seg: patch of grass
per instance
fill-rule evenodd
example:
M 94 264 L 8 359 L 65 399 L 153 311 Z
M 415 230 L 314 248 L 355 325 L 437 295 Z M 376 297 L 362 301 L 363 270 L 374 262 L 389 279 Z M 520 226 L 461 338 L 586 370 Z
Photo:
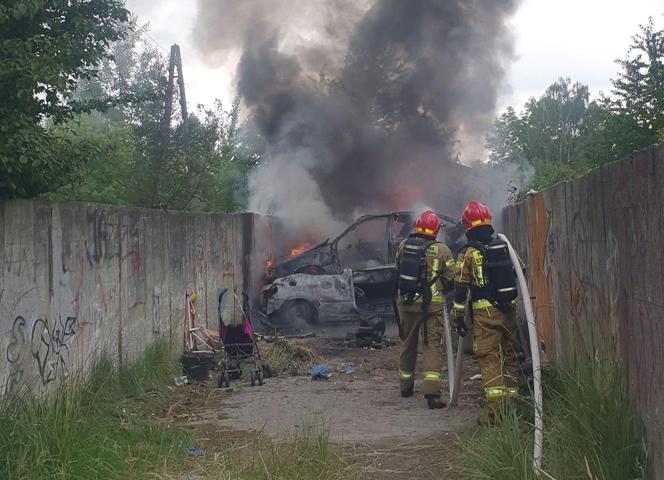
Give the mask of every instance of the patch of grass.
M 558 479 L 581 477 L 596 480 L 645 479 L 647 459 L 647 453 L 643 428 L 628 393 L 622 370 L 610 361 L 594 361 L 580 365 L 573 371 L 560 373 L 560 378 L 546 391 L 550 406 L 547 422 L 550 440 L 547 444 L 548 453 L 544 466 Z
M 498 416 L 496 423 L 493 427 L 481 427 L 467 437 L 463 438 L 461 446 L 462 454 L 462 462 L 461 466 L 462 478 L 470 480 L 533 480 L 537 478 L 534 474 L 532 468 L 532 444 L 528 442 L 532 437 L 531 429 L 523 422 L 514 409 L 509 409 L 503 414 Z
M 314 479 L 337 480 L 358 480 L 362 478 L 358 464 L 348 461 L 348 457 L 342 454 L 339 449 L 330 442 L 327 430 L 319 427 L 304 427 L 284 442 L 276 442 L 260 437 L 239 441 L 231 435 L 224 436 L 225 442 L 216 442 L 214 446 L 210 445 L 205 458 L 191 458 L 187 466 L 187 475 L 163 473 L 157 478 L 168 480 L 181 480 L 185 478 L 197 478 L 209 480 L 305 480 Z M 219 446 L 222 451 L 214 452 Z
M 594 480 L 632 480 L 646 478 L 647 453 L 643 428 L 630 399 L 621 369 L 611 360 L 604 361 L 590 360 L 568 371 L 552 370 L 545 375 L 544 432 L 544 450 L 543 469 L 546 473 L 543 478 L 559 480 L 577 479 Z M 493 427 L 480 428 L 477 432 L 462 440 L 461 445 L 464 479 L 519 479 L 530 480 L 536 478 L 531 469 L 533 432 L 532 424 L 514 411 L 507 411 Z
M 315 364 L 322 361 L 314 352 L 307 348 L 291 343 L 284 339 L 277 339 L 265 352 L 264 356 L 265 362 L 270 368 L 273 375 L 289 375 L 298 376 L 305 375 L 308 370 Z
M 139 479 L 165 463 L 183 461 L 189 441 L 189 435 L 181 431 L 169 429 L 137 412 L 151 391 L 157 391 L 172 379 L 179 369 L 173 350 L 166 341 L 158 341 L 147 349 L 141 359 L 134 363 L 117 368 L 110 359 L 103 357 L 97 360 L 86 378 L 71 378 L 52 392 L 47 399 L 37 398 L 26 390 L 5 396 L 0 403 L 0 478 L 40 480 L 77 479 Z
M 354 467 L 346 461 L 330 443 L 328 434 L 325 430 L 309 427 L 300 430 L 293 441 L 279 444 L 269 443 L 257 444 L 257 457 L 251 465 L 242 474 L 244 478 L 254 480 L 285 480 L 308 479 L 345 480 L 359 479 L 358 473 Z

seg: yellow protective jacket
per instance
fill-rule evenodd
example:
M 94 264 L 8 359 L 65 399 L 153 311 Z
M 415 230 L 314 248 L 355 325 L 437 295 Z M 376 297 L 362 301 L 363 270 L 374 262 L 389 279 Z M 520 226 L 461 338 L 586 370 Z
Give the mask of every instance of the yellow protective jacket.
M 455 286 L 454 304 L 453 306 L 455 317 L 462 317 L 464 313 L 468 290 L 479 289 L 487 286 L 489 281 L 483 267 L 483 256 L 480 250 L 472 246 L 467 246 L 460 251 L 455 266 L 455 276 L 454 280 Z M 487 308 L 493 305 L 488 299 L 474 299 L 472 303 L 473 308 Z M 519 258 L 522 269 L 524 264 Z
M 455 317 L 462 317 L 464 314 L 466 301 L 469 290 L 475 288 L 482 288 L 487 286 L 487 280 L 483 267 L 483 256 L 479 249 L 470 246 L 463 248 L 459 254 L 455 266 L 455 296 L 453 305 Z M 492 305 L 490 301 L 485 299 L 482 299 L 473 301 L 473 308 L 486 308 Z
M 454 259 L 450 250 L 444 243 L 436 241 L 428 247 L 426 252 L 427 270 L 429 277 L 426 282 L 430 283 L 436 277 L 436 281 L 431 285 L 432 303 L 444 303 L 444 295 L 453 288 L 454 282 Z M 400 268 L 401 258 L 406 240 L 404 239 L 399 246 L 397 253 L 396 264 L 398 271 Z M 404 296 L 400 297 L 400 302 L 405 303 L 422 303 L 422 295 L 416 295 L 413 302 L 409 302 Z

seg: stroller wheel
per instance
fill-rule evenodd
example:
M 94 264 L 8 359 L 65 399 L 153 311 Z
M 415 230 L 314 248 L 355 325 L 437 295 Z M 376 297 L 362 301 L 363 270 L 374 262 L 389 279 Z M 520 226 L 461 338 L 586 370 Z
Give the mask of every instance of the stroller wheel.
M 262 386 L 264 383 L 264 377 L 262 369 L 257 371 L 258 382 L 259 386 Z
M 250 380 L 251 386 L 255 386 L 256 382 L 256 376 L 254 372 L 255 371 L 251 371 L 250 376 Z

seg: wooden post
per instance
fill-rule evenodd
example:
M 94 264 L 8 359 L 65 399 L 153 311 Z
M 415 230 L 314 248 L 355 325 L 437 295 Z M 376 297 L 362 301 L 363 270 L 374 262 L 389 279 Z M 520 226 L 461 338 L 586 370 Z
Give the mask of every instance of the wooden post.
M 170 129 L 171 123 L 176 71 L 177 73 L 177 83 L 179 95 L 179 101 L 184 132 L 185 142 L 187 135 L 187 125 L 188 113 L 184 80 L 181 54 L 179 45 L 175 44 L 171 46 L 168 70 L 168 81 L 165 100 L 164 113 L 160 127 L 160 137 L 155 159 L 154 170 L 154 176 L 152 197 L 152 205 L 156 207 L 159 174 L 166 164 L 166 159 L 170 138 Z M 184 155 L 187 163 L 189 178 L 194 167 L 193 166 L 185 144 L 185 150 Z M 188 183 L 191 184 L 191 177 Z
M 172 113 L 172 105 L 174 86 L 174 74 L 176 59 L 179 53 L 179 48 L 176 44 L 171 47 L 168 71 L 168 81 L 165 100 L 164 114 L 162 118 L 160 127 L 159 142 L 156 153 L 154 165 L 152 200 L 153 207 L 157 207 L 156 203 L 157 197 L 157 191 L 159 187 L 159 174 L 165 165 L 166 155 L 168 148 L 170 133 L 170 125 Z
M 179 101 L 181 108 L 181 112 L 183 124 L 187 120 L 188 116 L 186 99 L 184 79 L 183 74 L 183 70 L 181 58 L 181 54 L 179 46 L 176 44 L 171 48 L 174 48 L 176 53 L 175 64 L 177 71 L 177 79 L 179 94 Z

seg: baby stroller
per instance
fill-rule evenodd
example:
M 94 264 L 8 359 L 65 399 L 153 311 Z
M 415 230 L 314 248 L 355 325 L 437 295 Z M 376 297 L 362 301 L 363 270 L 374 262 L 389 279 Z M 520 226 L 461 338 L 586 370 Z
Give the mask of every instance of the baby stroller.
M 250 370 L 250 380 L 251 386 L 262 385 L 264 380 L 262 360 L 255 339 L 250 319 L 248 315 L 248 296 L 243 293 L 241 308 L 243 323 L 239 325 L 226 325 L 223 319 L 222 313 L 224 309 L 226 289 L 221 289 L 218 295 L 219 327 L 220 353 L 220 372 L 217 383 L 219 388 L 230 387 L 230 379 L 237 379 L 241 377 L 243 368 Z M 234 293 L 235 300 L 238 301 L 237 294 Z

